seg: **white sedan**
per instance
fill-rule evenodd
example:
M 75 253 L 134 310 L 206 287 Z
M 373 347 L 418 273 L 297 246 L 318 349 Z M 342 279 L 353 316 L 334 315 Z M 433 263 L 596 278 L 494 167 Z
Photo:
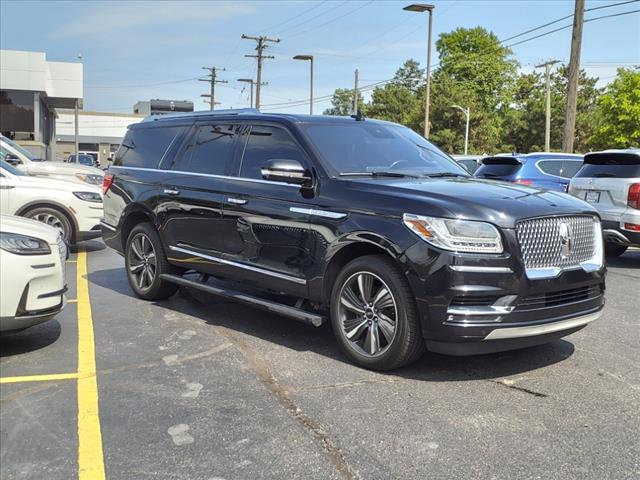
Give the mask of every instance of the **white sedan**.
M 8 215 L 0 215 L 0 291 L 0 332 L 19 331 L 51 319 L 64 308 L 66 301 L 65 263 L 67 256 L 67 248 L 59 231 L 54 228 L 32 220 Z
M 101 188 L 84 183 L 72 182 L 50 178 L 36 177 L 28 175 L 5 162 L 0 159 L 0 213 L 21 216 L 40 221 L 56 228 L 61 232 L 64 240 L 71 244 L 84 240 L 101 236 L 100 223 L 103 213 L 102 193 Z
M 101 185 L 104 174 L 100 169 L 75 163 L 67 163 L 51 161 L 46 161 L 38 158 L 25 148 L 5 137 L 0 135 L 0 160 L 3 160 L 22 171 L 31 175 L 42 176 L 70 181 L 82 182 L 94 185 Z

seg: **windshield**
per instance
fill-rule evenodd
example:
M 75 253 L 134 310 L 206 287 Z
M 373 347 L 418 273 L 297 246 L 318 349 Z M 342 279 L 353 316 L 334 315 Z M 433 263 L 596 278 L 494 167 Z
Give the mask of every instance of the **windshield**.
M 26 176 L 26 174 L 3 160 L 0 160 L 0 168 L 5 171 L 16 176 Z
M 2 142 L 4 142 L 23 155 L 28 159 L 32 161 L 42 161 L 41 159 L 36 157 L 33 153 L 9 139 L 3 136 Z
M 312 142 L 325 160 L 338 175 L 361 174 L 374 174 L 378 172 L 390 172 L 409 175 L 424 176 L 439 174 L 450 174 L 456 176 L 469 176 L 468 172 L 418 134 L 405 127 L 391 124 L 369 123 L 355 120 L 352 124 L 341 123 L 313 124 L 306 126 L 305 131 Z

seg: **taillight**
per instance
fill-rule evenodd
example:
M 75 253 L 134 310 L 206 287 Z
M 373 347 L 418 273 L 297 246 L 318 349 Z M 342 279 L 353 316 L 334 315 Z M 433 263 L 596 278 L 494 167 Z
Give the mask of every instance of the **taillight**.
M 640 183 L 637 183 L 630 185 L 628 193 L 627 204 L 630 207 L 636 209 L 640 209 Z
M 114 176 L 115 175 L 109 174 L 105 174 L 103 178 L 102 188 L 103 194 L 103 195 L 107 193 L 113 182 Z
M 625 223 L 624 225 L 624 229 L 627 230 L 636 232 L 640 232 L 640 225 L 638 224 Z
M 513 182 L 518 184 L 525 185 L 532 185 L 533 183 L 533 181 L 532 180 L 524 179 L 518 179 Z

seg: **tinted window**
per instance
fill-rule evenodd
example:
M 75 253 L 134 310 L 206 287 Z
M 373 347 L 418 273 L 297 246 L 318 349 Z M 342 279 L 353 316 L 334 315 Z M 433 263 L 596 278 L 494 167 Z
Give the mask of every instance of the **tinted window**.
M 519 171 L 523 164 L 511 162 L 505 162 L 503 163 L 493 163 L 485 164 L 481 165 L 475 173 L 474 176 L 479 177 L 491 178 L 496 177 L 501 177 L 510 176 L 515 174 Z
M 129 129 L 121 145 L 116 154 L 113 165 L 120 166 L 152 168 L 157 168 L 163 156 L 174 139 L 184 127 L 152 127 L 150 128 L 137 128 Z
M 571 178 L 575 176 L 578 171 L 579 171 L 583 164 L 581 161 L 563 161 L 563 169 L 562 176 L 566 178 Z
M 479 168 L 479 164 L 474 160 L 457 160 L 457 162 L 463 166 L 468 172 L 472 174 Z
M 562 176 L 563 168 L 563 162 L 559 160 L 548 160 L 546 161 L 542 161 L 538 162 L 538 167 L 545 173 L 551 175 L 558 176 Z
M 246 146 L 242 161 L 240 176 L 247 178 L 262 179 L 261 168 L 268 160 L 278 159 L 295 160 L 305 165 L 305 157 L 304 153 L 298 146 L 290 135 L 286 130 L 277 127 L 263 126 L 252 126 Z
M 194 138 L 195 141 L 189 143 L 183 152 L 183 156 L 179 165 L 187 165 L 186 170 L 192 172 L 219 175 L 224 175 L 228 164 L 233 160 L 233 156 L 235 143 L 237 126 L 231 125 L 204 125 L 199 127 Z M 181 166 L 175 169 L 184 169 Z
M 467 171 L 422 137 L 408 128 L 393 124 L 371 123 L 354 121 L 346 123 L 311 124 L 304 129 L 314 145 L 336 172 L 343 174 L 394 170 L 401 173 L 424 175 L 449 172 L 467 176 Z
M 599 153 L 585 156 L 585 162 L 575 177 L 594 177 L 629 178 L 640 178 L 640 156 L 632 154 L 615 154 Z

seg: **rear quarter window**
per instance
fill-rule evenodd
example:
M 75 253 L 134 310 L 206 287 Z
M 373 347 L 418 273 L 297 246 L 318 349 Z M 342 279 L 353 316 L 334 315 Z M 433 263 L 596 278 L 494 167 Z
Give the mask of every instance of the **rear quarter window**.
M 585 161 L 582 167 L 575 176 L 577 177 L 618 178 L 640 178 L 640 155 L 620 153 L 613 154 L 601 153 L 585 155 Z
M 117 166 L 151 168 L 157 168 L 164 155 L 174 140 L 186 127 L 178 126 L 166 126 L 161 127 L 139 128 L 129 129 L 116 154 L 113 165 Z
M 516 174 L 522 166 L 522 164 L 511 161 L 491 161 L 487 162 L 486 159 L 483 164 L 476 170 L 474 176 L 487 178 L 508 176 Z

